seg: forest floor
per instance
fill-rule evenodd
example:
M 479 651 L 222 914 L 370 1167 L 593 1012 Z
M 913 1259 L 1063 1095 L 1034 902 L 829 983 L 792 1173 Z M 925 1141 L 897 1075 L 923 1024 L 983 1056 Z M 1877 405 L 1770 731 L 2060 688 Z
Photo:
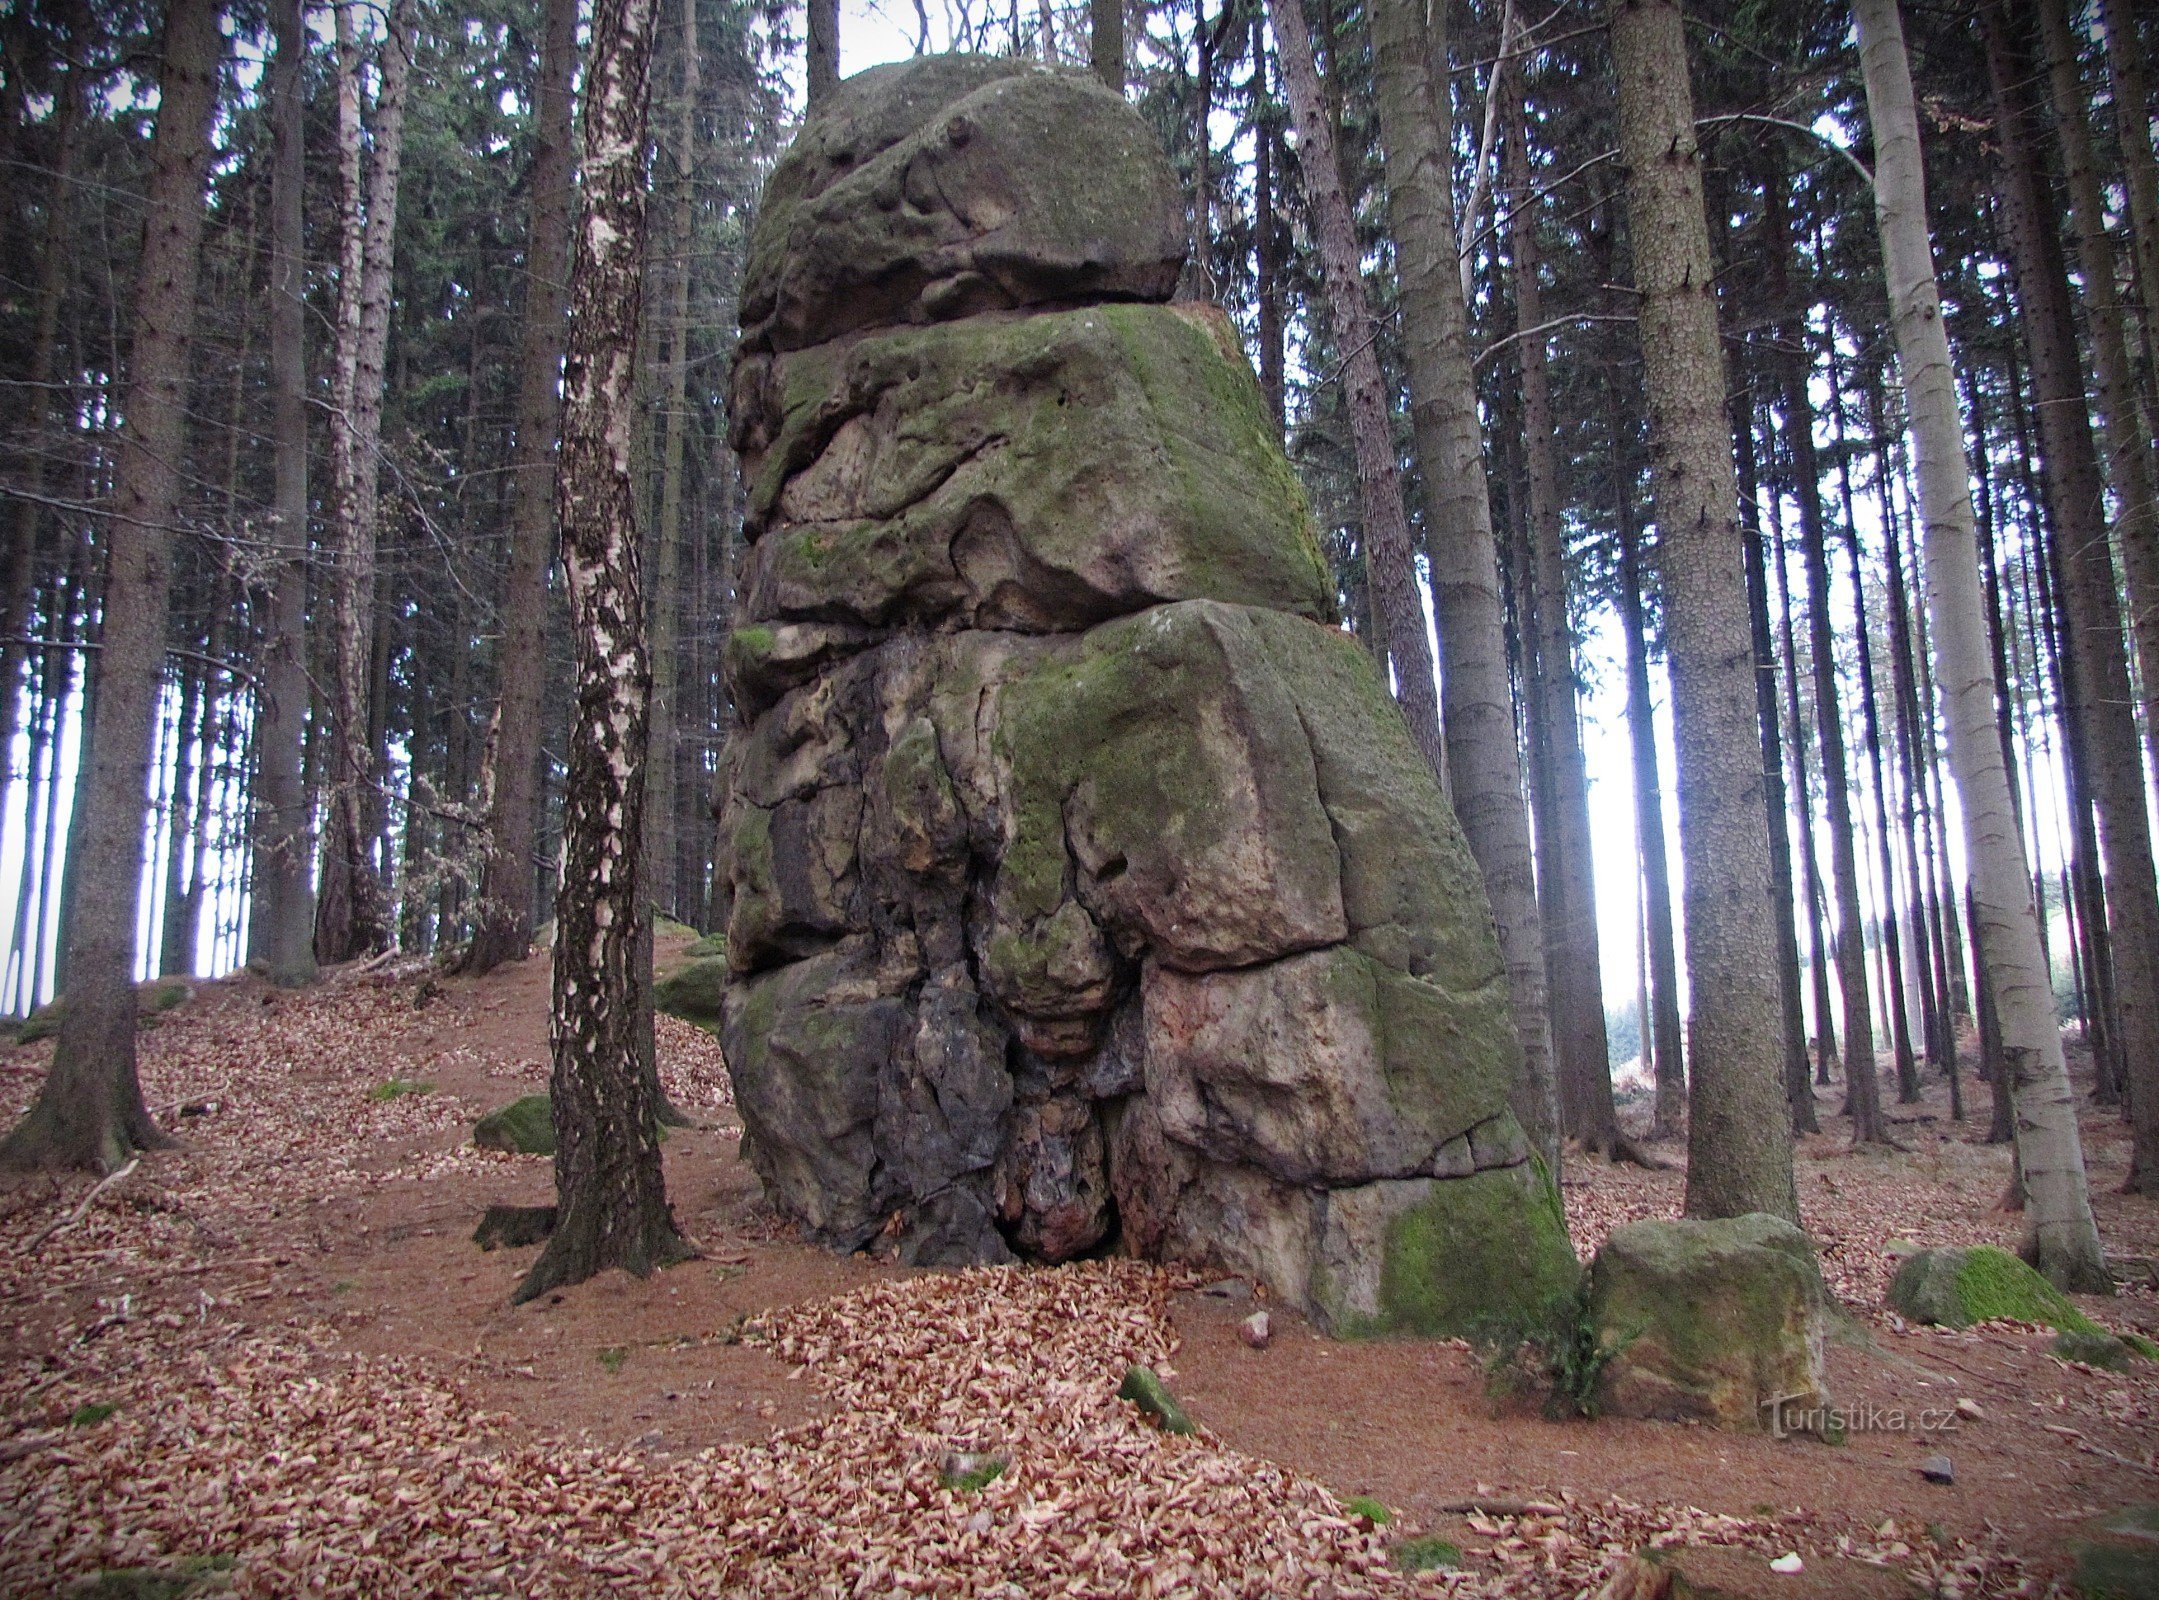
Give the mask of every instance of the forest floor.
M 1238 1339 L 1250 1292 L 1123 1260 L 1044 1270 L 912 1271 L 802 1247 L 760 1202 L 710 1038 L 661 1018 L 663 1076 L 699 1125 L 666 1141 L 669 1195 L 701 1258 L 642 1282 L 616 1274 L 515 1309 L 508 1300 L 533 1250 L 482 1253 L 469 1238 L 485 1204 L 551 1199 L 549 1161 L 473 1149 L 472 1118 L 545 1083 L 545 957 L 470 983 L 409 965 L 338 973 L 296 995 L 242 977 L 202 987 L 144 1038 L 145 1095 L 182 1142 L 102 1189 L 30 1179 L 0 1192 L 0 1594 L 44 1595 L 100 1568 L 230 1561 L 215 1582 L 243 1595 L 927 1594 L 1596 1596 L 1640 1548 L 1663 1547 L 1695 1584 L 1742 1596 L 2043 1595 L 2067 1581 L 2073 1542 L 2120 1509 L 2159 1501 L 2159 1364 L 2115 1374 L 2054 1360 L 2040 1330 L 1995 1324 L 1959 1334 L 1906 1327 L 1882 1308 L 1890 1244 L 2015 1243 L 2019 1220 L 1996 1209 L 2009 1164 L 1975 1119 L 1951 1123 L 1942 1088 L 1893 1113 L 1904 1151 L 1853 1152 L 1837 1121 L 1800 1149 L 1800 1203 L 1855 1332 L 1829 1350 L 1830 1390 L 1853 1424 L 1843 1447 L 1625 1420 L 1557 1422 L 1490 1392 L 1474 1355 L 1459 1343 L 1324 1341 L 1281 1306 L 1265 1350 Z M 1564 1184 L 1576 1244 L 1585 1256 L 1619 1222 L 1678 1212 L 1682 1174 L 1575 1160 Z M 2115 1114 L 2086 1110 L 2087 1148 L 2102 1231 L 2115 1255 L 2159 1256 L 2159 1203 L 2119 1196 L 2127 1139 Z M 1131 1361 L 1155 1364 L 1201 1426 L 1190 1439 L 1154 1433 L 1113 1392 Z M 51 1045 L 0 1047 L 0 1115 L 11 1122 L 33 1094 Z M 2113 1327 L 2159 1330 L 2159 1295 L 2148 1285 L 2083 1307 Z M 952 1450 L 998 1453 L 1010 1466 L 979 1491 L 945 1488 L 940 1467 Z M 1404 1537 L 1440 1535 L 1461 1549 L 1459 1568 L 1401 1572 Z M 1917 1468 L 1936 1452 L 1952 1458 L 1954 1484 L 1928 1483 Z M 1353 1495 L 1392 1509 L 1388 1527 L 1351 1511 Z

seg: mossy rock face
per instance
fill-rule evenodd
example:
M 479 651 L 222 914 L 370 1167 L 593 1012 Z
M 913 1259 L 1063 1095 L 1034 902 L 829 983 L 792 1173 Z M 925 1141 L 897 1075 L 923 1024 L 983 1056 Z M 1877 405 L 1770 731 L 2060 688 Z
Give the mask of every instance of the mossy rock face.
M 1322 1328 L 1347 1338 L 1404 1332 L 1433 1337 L 1469 1337 L 1493 1321 L 1520 1318 L 1573 1289 L 1581 1270 L 1567 1233 L 1556 1185 L 1524 1149 L 1518 1162 L 1459 1177 L 1386 1181 L 1332 1192 L 1327 1196 L 1309 1294 Z
M 813 112 L 766 186 L 749 246 L 740 301 L 744 348 L 789 350 L 830 340 L 857 328 L 1056 301 L 1168 299 L 1186 252 L 1186 235 L 1175 180 L 1155 135 L 1135 111 L 1086 72 L 1045 68 L 1021 59 L 961 55 L 921 58 L 871 69 L 847 80 Z
M 1959 1329 L 1995 1319 L 2041 1324 L 2063 1331 L 2100 1334 L 2103 1330 L 2034 1269 L 2006 1250 L 1993 1246 L 1923 1250 L 1906 1258 L 1886 1293 L 1889 1307 L 1914 1321 Z
M 989 318 L 870 335 L 840 351 L 828 346 L 783 358 L 738 401 L 775 417 L 770 446 L 747 457 L 750 483 L 742 609 L 752 623 L 730 655 L 737 688 L 754 697 L 848 642 L 848 627 L 878 629 L 919 621 L 1043 632 L 1077 629 L 1160 602 L 1206 597 L 1330 618 L 1334 594 L 1302 489 L 1276 444 L 1262 395 L 1216 308 L 1108 305 L 1012 320 Z
M 873 69 L 819 105 L 769 183 L 749 253 L 730 415 L 747 487 L 741 609 L 723 664 L 744 731 L 720 756 L 715 901 L 726 943 L 667 978 L 659 1003 L 703 1021 L 716 1006 L 748 1156 L 774 1205 L 818 1242 L 924 1264 L 1068 1259 L 1106 1248 L 1234 1270 L 1342 1331 L 1464 1333 L 1495 1310 L 1560 1297 L 1580 1279 L 1550 1179 L 1534 1164 L 1511 1107 L 1521 1066 L 1503 967 L 1483 884 L 1445 799 L 1370 656 L 1334 625 L 1335 587 L 1299 486 L 1231 324 L 1216 307 L 1165 304 L 1184 239 L 1175 180 L 1139 117 L 1084 75 L 964 56 Z
M 474 1142 L 478 1147 L 516 1154 L 553 1155 L 556 1147 L 550 1100 L 545 1093 L 524 1096 L 480 1118 L 474 1125 Z
M 689 960 L 653 985 L 654 1002 L 659 1011 L 703 1025 L 716 1024 L 721 1017 L 728 972 L 724 951 L 725 940 L 720 938 L 720 953 Z
M 1602 1345 L 1613 1352 L 1598 1397 L 1599 1410 L 1619 1415 L 1702 1421 L 1741 1431 L 1829 1431 L 1832 1426 L 1822 1372 L 1829 1303 L 1811 1243 L 1796 1227 L 1775 1217 L 1758 1214 L 1720 1221 L 1644 1221 L 1616 1229 L 1591 1264 L 1589 1308 Z

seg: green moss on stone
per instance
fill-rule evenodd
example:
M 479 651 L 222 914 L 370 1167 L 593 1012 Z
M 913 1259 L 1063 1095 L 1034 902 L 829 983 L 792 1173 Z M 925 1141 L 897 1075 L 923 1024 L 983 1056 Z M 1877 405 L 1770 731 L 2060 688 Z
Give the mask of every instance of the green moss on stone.
M 2140 1354 L 2128 1341 L 2105 1331 L 2068 1330 L 2058 1333 L 2049 1346 L 2050 1353 L 2060 1359 L 2116 1371 L 2127 1370 Z
M 1921 1251 L 1904 1260 L 1886 1295 L 1889 1306 L 1913 1320 L 1961 1329 L 1985 1321 L 2004 1320 L 2041 1324 L 2064 1332 L 2099 1333 L 2105 1332 L 2032 1267 L 1995 1245 Z
M 715 1024 L 721 1016 L 729 973 L 724 955 L 689 960 L 653 985 L 654 1006 L 665 1013 L 701 1024 Z
M 1386 1230 L 1378 1317 L 1347 1319 L 1341 1330 L 1347 1337 L 1405 1331 L 1433 1337 L 1467 1336 L 1496 1315 L 1529 1314 L 1556 1295 L 1571 1291 L 1581 1271 L 1567 1234 L 1557 1190 L 1541 1165 L 1533 1164 L 1433 1182 L 1428 1198 L 1393 1217 Z
M 480 1147 L 521 1154 L 552 1155 L 556 1149 L 549 1096 L 542 1094 L 524 1096 L 481 1118 L 474 1124 L 474 1144 Z

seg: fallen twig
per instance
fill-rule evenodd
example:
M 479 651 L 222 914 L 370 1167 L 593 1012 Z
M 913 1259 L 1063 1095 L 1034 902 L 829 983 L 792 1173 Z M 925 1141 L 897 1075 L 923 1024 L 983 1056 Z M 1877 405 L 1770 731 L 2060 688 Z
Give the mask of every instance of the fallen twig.
M 121 1167 L 99 1180 L 84 1196 L 74 1209 L 64 1217 L 55 1221 L 30 1239 L 23 1248 L 26 1254 L 35 1252 L 49 1239 L 80 1222 L 100 1193 L 128 1177 L 138 1167 L 140 1158 L 132 1158 Z

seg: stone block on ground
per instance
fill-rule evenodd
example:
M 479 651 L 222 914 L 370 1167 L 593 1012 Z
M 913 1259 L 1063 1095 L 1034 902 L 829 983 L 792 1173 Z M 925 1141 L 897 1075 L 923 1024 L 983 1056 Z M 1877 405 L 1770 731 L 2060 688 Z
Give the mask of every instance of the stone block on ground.
M 2104 1330 L 2026 1262 L 1996 1246 L 1920 1250 L 1905 1257 L 1885 1296 L 1889 1308 L 1916 1322 L 1960 1329 L 1992 1319 L 2044 1324 L 2065 1333 L 2104 1334 Z
M 689 959 L 653 984 L 654 1005 L 662 1012 L 700 1024 L 716 1025 L 722 1016 L 725 988 L 728 974 L 723 941 L 718 953 Z
M 524 1096 L 479 1118 L 474 1125 L 473 1141 L 476 1146 L 514 1154 L 553 1155 L 556 1149 L 550 1099 L 545 1093 Z
M 1811 1244 L 1799 1229 L 1775 1217 L 1758 1214 L 1718 1221 L 1662 1220 L 1632 1223 L 1613 1232 L 1589 1267 L 1589 1310 L 1601 1345 L 1612 1353 L 1598 1394 L 1600 1410 L 1616 1415 L 1700 1421 L 1740 1431 L 1829 1431 L 1822 1362 L 1830 1306 Z

